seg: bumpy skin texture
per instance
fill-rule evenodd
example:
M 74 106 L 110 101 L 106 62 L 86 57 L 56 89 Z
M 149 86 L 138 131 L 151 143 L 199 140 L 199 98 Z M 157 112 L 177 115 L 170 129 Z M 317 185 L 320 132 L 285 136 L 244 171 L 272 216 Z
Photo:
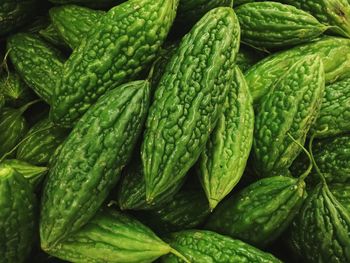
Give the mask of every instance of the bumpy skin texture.
M 31 87 L 37 94 L 40 97 L 50 104 L 54 88 L 56 85 L 58 79 L 62 73 L 64 58 L 61 52 L 44 41 L 40 37 L 33 34 L 25 33 L 19 33 L 8 38 L 7 45 L 7 49 L 10 50 L 9 56 L 15 68 L 27 85 Z
M 331 193 L 326 185 L 319 183 L 304 203 L 302 208 L 297 217 L 293 222 L 291 228 L 292 245 L 297 252 L 304 258 L 305 262 L 315 263 L 322 262 L 350 262 L 350 214 L 338 201 Z
M 141 154 L 146 182 L 146 198 L 148 202 L 172 188 L 181 181 L 191 167 L 197 160 L 217 122 L 222 111 L 227 92 L 232 82 L 234 71 L 233 65 L 238 51 L 240 36 L 238 20 L 232 9 L 227 7 L 219 7 L 207 13 L 192 29 L 183 39 L 168 65 L 155 93 L 155 97 L 148 116 Z
M 263 53 L 256 50 L 247 46 L 240 45 L 239 53 L 237 55 L 236 64 L 244 73 L 251 67 L 264 57 Z
M 50 158 L 56 149 L 65 139 L 69 133 L 69 130 L 55 126 L 47 117 L 36 124 L 29 130 L 24 139 L 24 142 L 20 144 L 17 150 L 17 158 L 24 161 L 37 165 L 47 165 Z
M 15 1 L 11 0 L 2 0 L 0 4 L 0 36 L 10 33 L 14 30 L 23 25 L 31 19 L 37 8 L 38 2 L 37 0 L 19 0 Z
M 62 77 L 55 88 L 55 96 L 51 112 L 51 117 L 54 122 L 64 126 L 72 126 L 97 99 L 107 91 L 116 87 L 134 77 L 153 60 L 166 37 L 174 19 L 179 0 L 131 0 L 109 10 L 99 21 L 88 36 L 84 39 L 65 64 Z
M 77 48 L 80 44 L 84 38 L 85 38 L 89 35 L 93 28 L 98 22 L 98 20 L 106 13 L 103 11 L 95 10 L 79 6 L 73 5 L 63 5 L 63 6 L 51 8 L 49 12 L 52 23 L 54 28 L 62 39 L 66 43 L 73 49 Z
M 0 263 L 23 263 L 30 252 L 34 234 L 35 198 L 30 183 L 20 174 L 10 167 L 0 165 L 0 234 L 1 232 L 0 241 Z
M 331 192 L 334 196 L 348 212 L 350 215 L 350 184 L 332 184 L 328 186 Z
M 318 19 L 322 23 L 327 25 L 334 26 L 332 29 L 333 31 L 346 37 L 350 37 L 350 5 L 347 0 L 320 0 L 316 1 L 312 0 L 278 0 L 280 2 L 296 6 L 298 8 L 306 11 L 310 13 Z
M 246 82 L 242 73 L 238 67 L 235 67 L 234 78 L 228 92 L 226 103 L 222 114 L 219 119 L 215 129 L 211 135 L 207 143 L 206 148 L 202 153 L 198 164 L 199 176 L 209 202 L 211 209 L 214 209 L 219 202 L 229 193 L 239 181 L 244 171 L 249 156 L 253 141 L 254 119 L 254 112 L 251 97 Z
M 102 263 L 106 262 L 129 263 L 152 262 L 162 255 L 169 253 L 171 248 L 154 234 L 153 231 L 136 220 L 111 209 L 105 209 L 104 211 L 100 211 L 91 221 L 80 230 L 71 235 L 55 247 L 49 253 L 59 258 L 70 262 L 85 263 Z
M 87 223 L 94 215 L 117 182 L 121 171 L 128 161 L 142 129 L 147 112 L 149 101 L 149 83 L 145 81 L 135 81 L 121 86 L 107 93 L 83 116 L 65 141 L 49 173 L 43 193 L 40 228 L 41 240 L 41 245 L 43 249 L 48 251 L 61 240 Z
M 324 82 L 325 80 L 323 66 L 322 62 L 318 56 L 306 56 L 291 67 L 280 80 L 275 83 L 274 87 L 269 94 L 267 94 L 258 110 L 255 121 L 253 149 L 254 167 L 257 172 L 260 176 L 270 176 L 282 173 L 290 167 L 292 163 L 302 150 L 300 146 L 291 139 L 289 134 L 302 145 L 305 143 L 306 136 L 320 109 L 325 86 Z
M 19 109 L 4 108 L 0 115 L 0 157 L 12 150 L 12 149 L 23 137 L 26 133 L 28 129 L 28 125 L 25 119 L 22 115 L 23 111 Z
M 188 230 L 170 234 L 169 241 L 171 246 L 181 253 L 193 263 L 200 263 L 204 262 L 209 263 L 243 263 L 247 262 L 266 263 L 279 263 L 282 262 L 270 254 L 263 252 L 256 248 L 241 241 L 229 238 L 229 237 L 218 234 L 214 232 L 201 230 Z M 161 258 L 161 263 L 170 263 L 183 262 L 182 260 L 172 255 L 168 255 Z
M 316 121 L 311 129 L 310 134 L 315 134 L 316 132 L 316 137 L 329 137 L 348 132 L 350 132 L 350 78 L 348 78 L 330 85 L 326 86 L 321 109 L 318 116 Z
M 308 13 L 292 6 L 274 2 L 257 2 L 242 5 L 235 9 L 235 11 L 240 22 L 241 27 L 242 41 L 256 47 L 264 47 L 268 48 L 289 46 L 307 42 L 321 35 L 328 27 L 322 24 L 318 20 Z
M 272 89 L 274 83 L 297 61 L 307 55 L 318 54 L 322 60 L 324 66 L 326 82 L 328 84 L 332 83 L 336 81 L 350 76 L 350 40 L 341 38 L 331 37 L 324 37 L 326 38 L 306 44 L 298 46 L 288 50 L 279 52 L 268 57 L 259 62 L 248 70 L 245 75 L 249 87 L 255 103 L 258 103 L 260 99 Z
M 263 247 L 269 244 L 277 238 L 288 226 L 299 210 L 306 196 L 305 185 L 304 181 L 290 177 L 282 176 L 277 176 L 262 179 L 250 185 L 228 199 L 218 206 L 207 222 L 206 228 L 222 234 L 231 236 L 255 245 L 259 247 Z

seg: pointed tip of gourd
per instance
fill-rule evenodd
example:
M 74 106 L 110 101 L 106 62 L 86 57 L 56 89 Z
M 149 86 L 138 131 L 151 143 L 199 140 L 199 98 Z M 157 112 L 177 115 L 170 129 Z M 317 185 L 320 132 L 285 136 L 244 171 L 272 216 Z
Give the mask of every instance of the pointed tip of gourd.
M 217 206 L 219 204 L 219 200 L 213 199 L 209 199 L 209 206 L 210 212 L 214 212 L 213 211 Z
M 171 247 L 170 248 L 170 253 L 171 253 L 181 259 L 185 262 L 187 263 L 191 263 L 191 261 L 189 260 L 182 254 L 178 251 Z

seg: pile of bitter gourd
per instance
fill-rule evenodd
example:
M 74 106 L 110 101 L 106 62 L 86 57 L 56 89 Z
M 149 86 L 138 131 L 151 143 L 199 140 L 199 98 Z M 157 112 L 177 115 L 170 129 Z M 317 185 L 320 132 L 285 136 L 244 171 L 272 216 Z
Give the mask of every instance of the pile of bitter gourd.
M 2 0 L 0 7 L 0 263 L 44 262 L 118 263 L 175 262 L 212 263 L 267 262 L 350 263 L 350 0 L 284 0 L 278 1 L 220 0 L 16 0 Z

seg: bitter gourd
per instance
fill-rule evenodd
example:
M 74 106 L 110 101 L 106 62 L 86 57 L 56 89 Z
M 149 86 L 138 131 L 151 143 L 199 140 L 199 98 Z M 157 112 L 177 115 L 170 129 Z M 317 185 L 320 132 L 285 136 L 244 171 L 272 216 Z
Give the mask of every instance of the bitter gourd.
M 58 79 L 62 73 L 64 58 L 61 52 L 44 41 L 37 35 L 26 33 L 18 33 L 8 38 L 7 44 L 7 48 L 9 51 L 9 56 L 16 70 L 20 75 L 29 87 L 31 87 L 38 95 L 40 97 L 50 104 L 52 93 Z
M 269 244 L 277 238 L 289 225 L 299 210 L 306 196 L 305 184 L 303 180 L 285 176 L 275 176 L 262 179 L 248 186 L 228 199 L 222 202 L 209 218 L 207 223 L 206 228 L 222 234 L 228 235 L 234 238 L 237 238 L 259 247 L 263 247 Z
M 51 117 L 54 122 L 66 126 L 72 126 L 103 93 L 114 88 L 134 77 L 154 59 L 161 45 L 166 38 L 176 14 L 178 0 L 130 0 L 109 10 L 99 21 L 90 34 L 88 39 L 84 39 L 65 64 L 62 77 L 55 88 L 55 97 L 51 110 Z
M 147 113 L 149 101 L 149 81 L 135 81 L 123 85 L 107 93 L 98 100 L 79 121 L 64 143 L 48 174 L 48 179 L 43 191 L 40 229 L 41 245 L 44 250 L 49 250 L 60 241 L 87 223 L 94 215 L 117 182 L 121 171 L 128 161 L 138 138 L 142 130 Z
M 235 67 L 234 78 L 228 92 L 227 100 L 222 114 L 219 119 L 215 129 L 208 140 L 206 148 L 202 153 L 199 160 L 198 169 L 199 176 L 209 202 L 210 208 L 213 210 L 217 205 L 234 187 L 239 181 L 244 171 L 250 152 L 253 140 L 254 120 L 254 113 L 252 101 L 246 82 L 242 73 L 238 67 Z
M 50 254 L 62 259 L 72 262 L 86 262 L 101 263 L 106 262 L 127 263 L 152 262 L 159 257 L 168 253 L 172 250 L 169 245 L 164 242 L 154 234 L 152 230 L 142 224 L 138 221 L 117 211 L 110 209 L 106 209 L 100 212 L 80 230 L 69 236 L 62 242 L 49 251 Z
M 321 109 L 315 123 L 312 127 L 310 133 L 318 137 L 329 137 L 348 132 L 350 132 L 350 77 L 341 81 L 331 84 L 326 87 Z
M 308 13 L 292 6 L 274 2 L 254 2 L 242 5 L 235 9 L 238 18 L 241 26 L 242 42 L 246 43 L 253 46 L 261 48 L 269 48 L 282 47 L 294 45 L 307 42 L 321 35 L 324 31 L 328 29 L 328 26 L 322 24 L 314 17 Z
M 318 55 L 307 56 L 297 62 L 274 84 L 274 88 L 264 98 L 256 116 L 255 123 L 253 150 L 254 166 L 257 172 L 262 176 L 270 176 L 281 173 L 288 169 L 301 151 L 301 147 L 292 140 L 289 135 L 303 145 L 305 142 L 307 134 L 320 109 L 325 87 L 325 81 L 323 65 L 319 56 Z
M 51 8 L 49 12 L 53 27 L 66 44 L 68 44 L 70 48 L 74 49 L 78 47 L 84 38 L 85 38 L 93 31 L 93 27 L 98 23 L 98 21 L 105 13 L 104 11 L 89 9 L 89 8 L 73 5 L 65 5 L 57 7 Z
M 60 34 L 58 32 L 54 27 L 52 23 L 50 23 L 47 27 L 40 30 L 39 32 L 40 36 L 46 40 L 48 42 L 54 45 L 55 46 L 65 50 L 69 50 L 70 48 L 64 41 Z
M 326 184 L 322 182 L 316 186 L 305 202 L 300 212 L 292 224 L 291 229 L 292 247 L 304 258 L 305 262 L 350 262 L 350 215 L 346 209 L 339 203 L 329 190 Z
M 226 236 L 221 235 L 214 232 L 202 230 L 188 230 L 170 234 L 169 242 L 171 246 L 177 250 L 192 262 L 197 263 L 207 262 L 210 263 L 232 263 L 243 262 L 270 263 L 278 263 L 282 262 L 273 256 L 239 240 L 232 239 Z M 182 260 L 173 255 L 168 255 L 161 258 L 161 263 L 170 263 L 183 262 Z
M 331 184 L 330 186 L 329 184 L 329 189 L 334 196 L 338 201 L 348 212 L 350 215 L 350 184 Z
M 44 165 L 48 164 L 50 158 L 57 147 L 64 141 L 70 131 L 56 126 L 47 118 L 45 118 L 33 126 L 28 132 L 19 146 L 17 150 L 17 159 L 25 161 L 37 165 Z
M 208 12 L 192 29 L 183 39 L 168 65 L 156 91 L 154 100 L 149 113 L 141 152 L 142 158 L 144 175 L 146 180 L 146 200 L 150 202 L 178 184 L 197 160 L 217 122 L 222 111 L 227 92 L 232 82 L 234 71 L 233 65 L 238 51 L 240 36 L 238 20 L 232 8 L 226 7 L 219 7 Z
M 326 82 L 326 84 L 329 84 L 346 77 L 350 75 L 350 40 L 336 37 L 325 37 L 320 40 L 298 46 L 285 51 L 282 51 L 269 56 L 256 64 L 247 71 L 245 75 L 249 87 L 255 103 L 258 104 L 259 100 L 270 91 L 275 82 L 297 61 L 307 55 L 318 54 L 320 57 L 324 66 Z
M 1 232 L 0 241 L 0 263 L 22 263 L 27 257 L 31 249 L 32 241 L 34 233 L 35 207 L 35 198 L 30 183 L 20 174 L 15 170 L 7 166 L 0 165 L 0 234 Z

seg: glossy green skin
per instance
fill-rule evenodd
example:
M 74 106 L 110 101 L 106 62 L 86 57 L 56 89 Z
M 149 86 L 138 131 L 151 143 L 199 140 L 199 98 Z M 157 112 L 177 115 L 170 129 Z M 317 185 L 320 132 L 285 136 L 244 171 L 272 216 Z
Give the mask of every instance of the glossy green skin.
M 328 27 L 322 24 L 318 20 L 308 13 L 294 7 L 275 2 L 255 2 L 242 5 L 235 9 L 238 18 L 241 26 L 242 42 L 246 43 L 253 46 L 261 48 L 267 47 L 265 48 L 283 47 L 307 42 L 321 35 Z
M 59 34 L 55 28 L 52 23 L 45 28 L 39 31 L 40 36 L 44 38 L 47 41 L 57 47 L 59 47 L 63 49 L 69 50 L 70 48 L 64 41 L 60 34 Z
M 10 33 L 19 27 L 22 26 L 30 20 L 35 12 L 36 8 L 36 5 L 38 5 L 37 0 L 19 0 L 15 1 L 11 0 L 2 0 L 0 4 L 0 36 L 6 35 L 6 34 Z
M 304 203 L 300 212 L 292 224 L 291 229 L 291 237 L 292 245 L 297 252 L 302 256 L 305 261 L 310 263 L 346 262 L 350 262 L 350 214 L 336 199 L 331 193 L 326 185 L 319 183 Z
M 9 55 L 10 59 L 16 70 L 29 87 L 31 87 L 37 94 L 40 97 L 50 104 L 50 103 L 54 88 L 58 79 L 62 73 L 64 58 L 61 52 L 44 41 L 37 35 L 25 33 L 19 33 L 8 38 L 7 43 L 7 50 L 10 50 Z
M 347 0 L 320 0 L 316 1 L 312 0 L 279 0 L 279 2 L 296 6 L 298 8 L 306 11 L 310 13 L 318 19 L 321 23 L 332 26 L 332 31 L 346 37 L 350 37 L 350 5 Z
M 178 0 L 131 0 L 111 9 L 102 17 L 89 35 L 88 39 L 84 39 L 65 64 L 62 77 L 55 88 L 55 96 L 51 111 L 51 118 L 56 123 L 65 126 L 72 126 L 101 95 L 134 77 L 153 60 L 166 37 L 176 14 Z
M 244 73 L 251 67 L 259 61 L 264 57 L 264 54 L 263 53 L 256 50 L 247 46 L 240 45 L 239 53 L 237 55 L 236 64 Z
M 206 228 L 214 231 L 223 234 L 242 240 L 260 247 L 264 247 L 277 239 L 280 235 L 289 225 L 299 210 L 306 196 L 305 185 L 304 181 L 285 176 L 275 176 L 262 179 L 248 186 L 228 199 L 222 202 L 207 221 Z
M 27 257 L 31 249 L 34 234 L 35 206 L 35 198 L 30 184 L 25 180 L 23 176 L 10 167 L 0 165 L 0 234 L 1 232 L 0 241 L 0 263 L 22 263 Z
M 25 141 L 21 143 L 17 150 L 17 159 L 25 161 L 37 165 L 47 165 L 51 156 L 52 156 L 57 147 L 63 142 L 69 133 L 69 130 L 55 126 L 47 117 L 33 126 L 28 132 L 24 139 Z
M 20 109 L 4 108 L 0 115 L 0 158 L 5 154 L 11 151 L 23 137 L 26 133 L 28 129 L 28 125 L 25 119 L 22 115 L 23 111 Z
M 275 82 L 282 77 L 289 68 L 297 61 L 308 55 L 317 54 L 321 57 L 324 67 L 325 72 L 326 84 L 329 84 L 343 78 L 350 77 L 350 40 L 336 37 L 326 37 L 320 40 L 305 44 L 283 51 L 271 55 L 259 62 L 248 70 L 245 75 L 250 90 L 253 97 L 254 103 L 258 104 L 262 97 L 264 97 L 273 87 Z
M 238 21 L 232 9 L 227 7 L 219 7 L 207 13 L 182 40 L 176 52 L 169 63 L 156 91 L 154 101 L 149 112 L 141 153 L 146 183 L 146 200 L 150 202 L 178 184 L 197 160 L 217 122 L 222 111 L 226 95 L 233 79 L 234 71 L 233 65 L 238 52 L 240 33 Z
M 58 34 L 68 46 L 72 49 L 77 48 L 81 43 L 83 38 L 87 38 L 92 31 L 92 29 L 98 22 L 100 18 L 105 15 L 104 11 L 89 9 L 89 8 L 73 5 L 64 5 L 57 7 L 51 8 L 49 12 L 52 23 L 54 28 Z
M 169 253 L 171 248 L 153 233 L 153 231 L 136 220 L 111 209 L 105 209 L 104 211 L 100 211 L 93 219 L 77 232 L 71 235 L 48 252 L 52 255 L 59 258 L 70 262 L 85 263 L 103 263 L 107 262 L 126 263 L 152 262 L 162 255 Z
M 45 174 L 47 173 L 48 169 L 47 167 L 39 167 L 23 161 L 14 159 L 7 159 L 3 161 L 2 160 L 1 165 L 8 166 L 15 170 L 19 173 L 26 179 L 29 181 L 32 186 L 36 187 L 42 180 Z
M 331 192 L 338 201 L 338 202 L 342 204 L 343 206 L 348 212 L 350 215 L 350 184 L 332 184 L 328 186 Z
M 272 255 L 264 252 L 256 248 L 241 241 L 229 238 L 229 237 L 218 234 L 214 232 L 202 230 L 189 230 L 170 234 L 169 241 L 171 246 L 181 253 L 193 263 L 243 263 L 247 262 L 266 263 L 279 263 L 282 262 Z M 161 263 L 170 263 L 183 262 L 182 260 L 173 255 L 168 255 L 161 258 Z
M 255 123 L 253 148 L 254 168 L 260 176 L 269 176 L 281 174 L 290 167 L 293 162 L 303 149 L 288 136 L 290 135 L 303 146 L 305 142 L 307 134 L 320 109 L 325 87 L 324 81 L 325 81 L 323 66 L 322 62 L 318 56 L 307 56 L 296 63 L 276 83 L 270 93 L 266 95 L 259 108 L 256 116 Z
M 317 138 L 335 136 L 343 133 L 350 132 L 350 78 L 348 78 L 343 80 L 327 86 L 325 89 L 325 92 L 322 103 L 322 106 L 316 121 L 311 129 L 310 134 L 316 134 Z
M 149 81 L 135 81 L 123 85 L 107 93 L 98 100 L 79 121 L 64 143 L 50 170 L 46 184 L 43 191 L 40 229 L 41 245 L 44 250 L 49 250 L 60 241 L 87 223 L 95 214 L 119 179 L 120 172 L 129 160 L 134 147 L 143 127 L 149 104 Z
M 229 90 L 224 110 L 218 121 L 216 127 L 207 143 L 206 148 L 202 153 L 198 164 L 199 176 L 209 202 L 212 211 L 221 200 L 229 194 L 239 181 L 244 172 L 251 149 L 253 141 L 254 119 L 254 113 L 252 101 L 244 76 L 238 67 L 235 67 L 234 79 Z

